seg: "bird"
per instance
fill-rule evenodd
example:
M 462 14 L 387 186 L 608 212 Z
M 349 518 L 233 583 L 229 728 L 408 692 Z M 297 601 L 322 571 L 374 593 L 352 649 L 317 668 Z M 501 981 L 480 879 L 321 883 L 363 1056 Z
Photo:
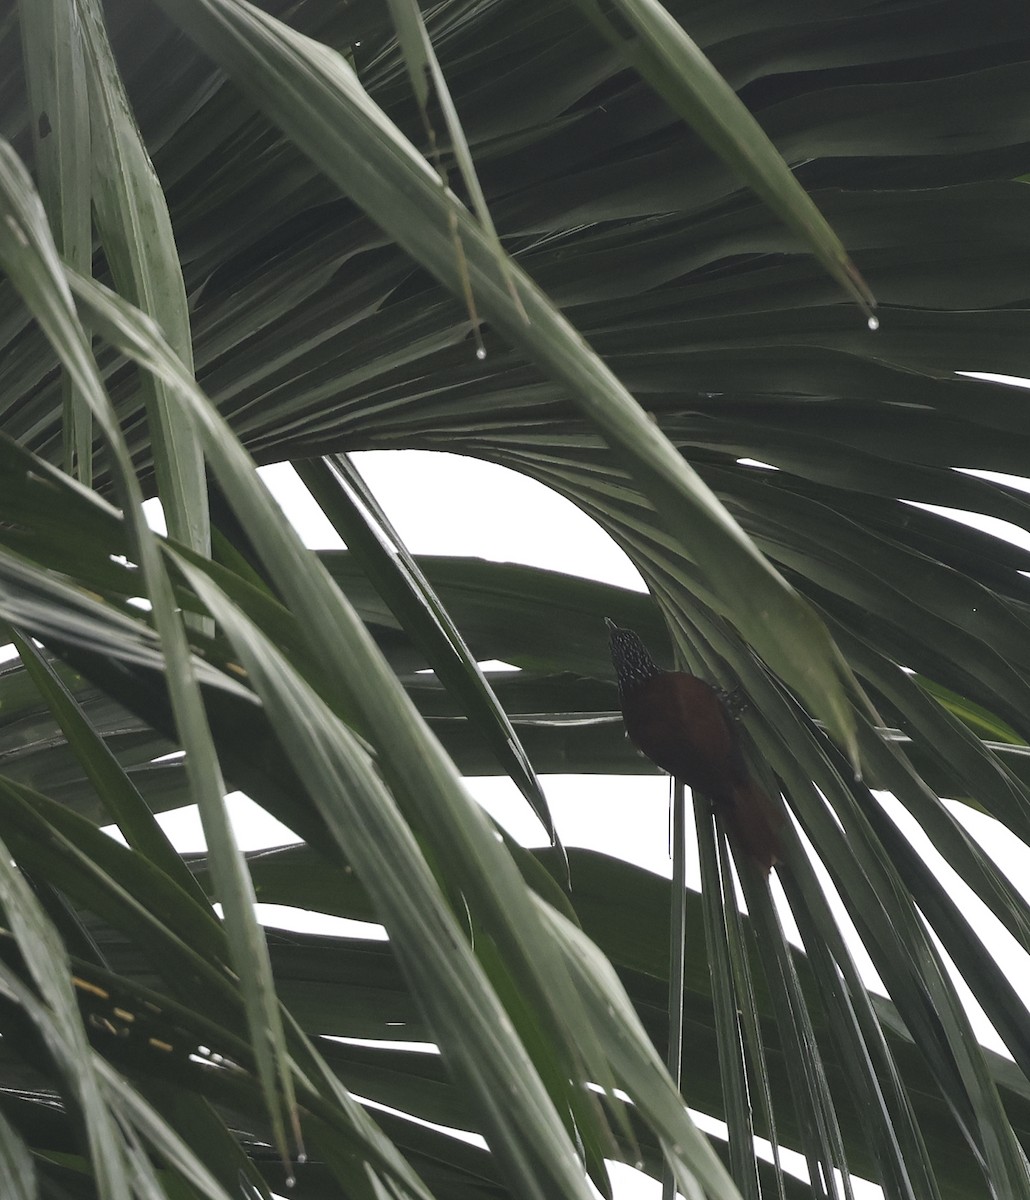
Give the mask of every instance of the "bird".
M 784 818 L 750 772 L 743 753 L 738 731 L 722 695 L 705 681 L 686 672 L 663 670 L 654 660 L 638 635 L 605 617 L 610 639 L 610 650 L 617 677 L 620 703 L 628 738 L 651 761 L 678 780 L 707 797 L 724 817 L 728 830 L 740 849 L 766 872 L 784 859 L 779 834 Z

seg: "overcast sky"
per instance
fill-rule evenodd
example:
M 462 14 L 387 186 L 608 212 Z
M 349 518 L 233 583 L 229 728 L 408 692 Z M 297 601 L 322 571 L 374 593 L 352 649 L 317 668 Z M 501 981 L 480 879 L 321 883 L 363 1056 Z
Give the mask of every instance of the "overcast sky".
M 395 451 L 354 454 L 353 459 L 411 552 L 421 554 L 472 555 L 563 571 L 643 591 L 644 586 L 632 563 L 607 534 L 571 504 L 539 484 L 513 472 L 468 458 L 435 452 Z M 542 779 L 558 830 L 566 844 L 600 850 L 669 877 L 672 871 L 668 853 L 668 785 L 661 777 L 546 776 Z M 971 915 L 979 932 L 1023 992 L 1030 992 L 1030 958 L 932 849 L 908 815 L 890 796 L 881 801 Z M 341 547 L 341 540 L 288 466 L 263 467 L 262 473 L 309 546 L 321 548 Z M 1030 879 L 1030 850 L 992 820 L 957 803 L 949 806 L 1026 895 Z M 544 844 L 540 827 L 509 779 L 485 778 L 468 781 L 474 794 L 512 834 L 528 845 Z M 243 796 L 232 797 L 238 841 L 248 850 L 295 840 L 290 832 Z M 260 905 L 264 922 L 290 928 L 358 933 L 356 924 Z M 181 851 L 202 849 L 203 843 L 196 811 L 184 810 L 159 818 Z M 658 1200 L 660 1185 L 627 1167 L 615 1166 L 616 1200 Z M 959 984 L 982 1042 L 1003 1052 L 1003 1046 L 964 985 Z M 873 967 L 852 934 L 852 947 L 868 987 L 883 990 Z M 801 1156 L 787 1154 L 783 1165 L 806 1176 Z M 881 1196 L 880 1189 L 868 1184 L 855 1189 L 860 1200 Z M 698 886 L 696 854 L 688 865 L 688 885 Z M 794 928 L 785 904 L 780 907 L 789 933 Z M 702 1127 L 718 1133 L 719 1123 L 700 1119 Z M 839 903 L 835 905 L 846 930 L 851 924 Z M 363 927 L 366 936 L 384 936 L 377 928 Z

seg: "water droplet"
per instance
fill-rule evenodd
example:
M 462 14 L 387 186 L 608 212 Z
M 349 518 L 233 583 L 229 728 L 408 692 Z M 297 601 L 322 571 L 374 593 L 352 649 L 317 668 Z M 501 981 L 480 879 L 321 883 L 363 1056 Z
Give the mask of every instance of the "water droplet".
M 296 1184 L 296 1179 L 293 1175 L 289 1175 L 285 1178 L 284 1185 L 287 1189 L 292 1189 Z
M 870 331 L 876 331 L 879 329 L 880 325 L 879 319 L 875 316 L 871 315 L 868 319 L 867 324 Z
M 485 347 L 481 346 L 476 349 L 476 358 L 481 361 L 486 359 L 487 353 Z
M 308 1157 L 306 1152 L 302 1152 L 298 1153 L 296 1157 L 296 1161 L 298 1165 L 303 1165 L 307 1163 Z

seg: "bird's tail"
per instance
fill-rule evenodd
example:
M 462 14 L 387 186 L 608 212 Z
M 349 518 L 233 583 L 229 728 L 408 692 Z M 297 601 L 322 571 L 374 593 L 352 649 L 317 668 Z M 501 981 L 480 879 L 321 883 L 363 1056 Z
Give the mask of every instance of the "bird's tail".
M 784 861 L 779 834 L 784 818 L 764 790 L 753 779 L 747 778 L 735 784 L 721 807 L 731 834 L 745 853 L 753 859 L 767 872 L 778 862 Z

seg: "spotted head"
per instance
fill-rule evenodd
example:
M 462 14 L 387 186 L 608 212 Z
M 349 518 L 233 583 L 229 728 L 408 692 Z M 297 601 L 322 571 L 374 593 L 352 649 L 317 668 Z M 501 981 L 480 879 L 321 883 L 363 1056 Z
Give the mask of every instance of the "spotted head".
M 616 671 L 620 696 L 620 700 L 648 680 L 662 674 L 662 670 L 653 659 L 638 635 L 631 630 L 619 627 L 610 619 L 604 618 L 609 631 L 611 657 Z

